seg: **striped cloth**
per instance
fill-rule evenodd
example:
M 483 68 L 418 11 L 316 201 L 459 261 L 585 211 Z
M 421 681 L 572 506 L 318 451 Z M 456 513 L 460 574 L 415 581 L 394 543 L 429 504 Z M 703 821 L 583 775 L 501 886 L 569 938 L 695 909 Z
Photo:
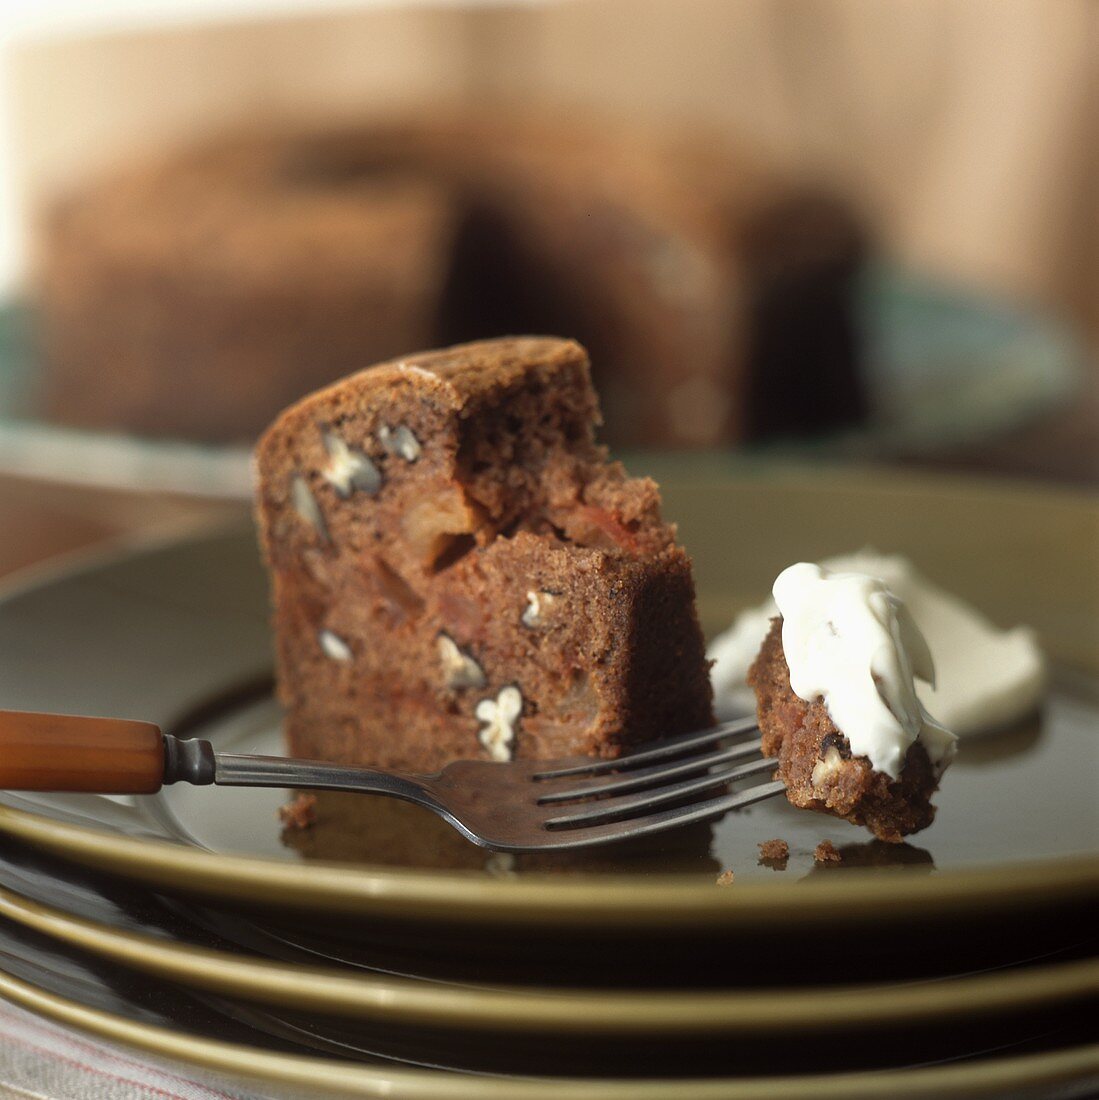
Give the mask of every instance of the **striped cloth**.
M 109 1044 L 33 1015 L 16 1006 L 0 1003 L 0 1100 L 295 1100 L 304 1094 L 292 1091 L 242 1091 L 225 1081 L 196 1070 Z

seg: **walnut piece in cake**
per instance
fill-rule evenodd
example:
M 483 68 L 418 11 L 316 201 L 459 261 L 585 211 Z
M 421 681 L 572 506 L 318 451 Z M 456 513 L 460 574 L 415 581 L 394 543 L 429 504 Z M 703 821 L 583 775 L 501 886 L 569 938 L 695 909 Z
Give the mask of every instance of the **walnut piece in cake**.
M 290 750 L 296 756 L 427 772 L 461 758 L 615 757 L 631 744 L 706 727 L 713 722 L 708 669 L 695 607 L 690 561 L 661 515 L 658 489 L 651 480 L 630 478 L 594 441 L 599 412 L 585 351 L 571 340 L 525 337 L 488 341 L 410 356 L 357 373 L 289 408 L 266 433 L 257 449 L 260 535 L 272 582 L 279 687 Z
M 324 437 L 324 444 L 330 458 L 329 464 L 322 470 L 323 477 L 333 486 L 340 497 L 349 498 L 356 489 L 375 496 L 381 487 L 381 475 L 376 465 L 364 454 L 349 447 L 336 432 L 327 432 Z
M 523 709 L 522 695 L 514 685 L 508 685 L 501 690 L 495 699 L 484 699 L 477 704 L 475 715 L 483 725 L 478 735 L 479 739 L 491 758 L 497 761 L 506 761 L 512 759 L 516 728 Z
M 486 681 L 484 672 L 471 654 L 462 650 L 448 634 L 440 633 L 437 640 L 439 657 L 443 672 L 443 680 L 446 686 L 453 689 L 472 688 L 480 688 L 485 686 Z

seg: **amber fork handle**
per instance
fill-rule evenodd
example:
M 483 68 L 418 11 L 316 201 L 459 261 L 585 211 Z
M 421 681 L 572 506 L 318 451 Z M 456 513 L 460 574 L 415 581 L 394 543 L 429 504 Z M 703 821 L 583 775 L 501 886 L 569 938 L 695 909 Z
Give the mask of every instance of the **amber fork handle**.
M 205 741 L 181 741 L 163 734 L 156 725 L 141 721 L 0 710 L 0 789 L 121 794 L 155 793 L 164 783 L 180 780 L 213 782 L 213 751 Z
M 437 810 L 437 803 L 413 777 L 324 763 L 262 756 L 216 754 L 210 742 L 198 739 L 178 739 L 147 722 L 0 710 L 0 790 L 71 792 L 111 794 L 151 794 L 170 784 L 278 787 L 365 791 L 408 798 Z

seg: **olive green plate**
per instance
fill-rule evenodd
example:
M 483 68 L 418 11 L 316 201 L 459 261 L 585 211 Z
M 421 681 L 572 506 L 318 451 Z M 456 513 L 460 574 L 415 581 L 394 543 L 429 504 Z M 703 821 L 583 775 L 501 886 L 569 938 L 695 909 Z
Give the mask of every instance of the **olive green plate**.
M 166 938 L 118 929 L 31 901 L 0 887 L 0 917 L 107 960 L 202 991 L 313 1014 L 413 1027 L 456 1028 L 466 1031 L 667 1039 L 678 1036 L 761 1036 L 813 1032 L 835 1034 L 854 1028 L 956 1027 L 960 1022 L 1009 1012 L 1014 1015 L 1095 1000 L 1099 986 L 1099 958 L 1085 958 L 938 981 L 864 985 L 728 990 L 619 991 L 512 987 L 418 981 L 363 971 L 296 965 L 187 945 Z
M 650 1080 L 489 1077 L 361 1066 L 327 1059 L 279 1054 L 137 1022 L 48 993 L 27 982 L 0 972 L 0 996 L 39 1014 L 115 1042 L 222 1073 L 296 1088 L 303 1095 L 385 1096 L 400 1100 L 565 1100 L 572 1097 L 605 1100 L 660 1100 L 673 1095 L 682 1100 L 773 1100 L 809 1096 L 830 1100 L 889 1097 L 992 1096 L 1064 1088 L 1067 1095 L 1076 1095 L 1099 1075 L 1099 1043 L 1012 1057 L 996 1057 L 918 1069 L 778 1077 Z
M 637 853 L 607 849 L 576 861 L 489 861 L 426 815 L 403 819 L 384 799 L 327 805 L 319 827 L 283 845 L 274 823 L 275 793 L 176 789 L 129 807 L 102 799 L 4 796 L 0 830 L 73 859 L 172 890 L 281 908 L 484 926 L 492 924 L 675 935 L 687 929 L 716 931 L 863 923 L 1032 909 L 1099 896 L 1099 813 L 1094 795 L 1099 774 L 1099 707 L 1096 702 L 1099 511 L 1093 499 L 1066 492 L 854 470 L 809 470 L 685 458 L 651 465 L 664 484 L 666 503 L 696 561 L 703 618 L 710 631 L 723 626 L 737 609 L 758 600 L 783 565 L 869 545 L 909 553 L 931 577 L 971 600 L 1002 623 L 1029 622 L 1056 663 L 1059 675 L 1042 716 L 1005 735 L 964 743 L 957 765 L 947 776 L 935 825 L 901 849 L 885 850 L 845 823 L 793 810 L 779 800 L 728 817 L 710 832 L 666 839 Z M 135 716 L 210 736 L 223 747 L 270 747 L 278 724 L 268 702 L 245 689 L 270 666 L 263 583 L 249 532 L 231 530 L 130 550 L 12 590 L 0 604 L 0 698 L 5 706 Z M 756 867 L 756 842 L 786 836 L 794 851 L 786 873 Z M 811 848 L 826 836 L 843 848 L 849 869 L 826 873 L 812 867 Z M 715 888 L 715 871 L 732 867 L 738 880 L 732 888 Z

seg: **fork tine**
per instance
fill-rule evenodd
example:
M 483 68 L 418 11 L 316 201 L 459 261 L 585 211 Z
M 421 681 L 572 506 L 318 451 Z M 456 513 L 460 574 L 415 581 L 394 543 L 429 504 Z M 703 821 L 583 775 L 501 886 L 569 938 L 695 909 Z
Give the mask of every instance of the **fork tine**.
M 755 716 L 723 723 L 708 729 L 661 740 L 633 753 L 628 753 L 614 759 L 596 760 L 587 763 L 536 773 L 532 777 L 535 781 L 561 778 L 574 775 L 596 775 L 607 772 L 627 769 L 702 748 L 720 740 L 755 732 L 759 728 Z
M 717 765 L 751 756 L 760 751 L 761 742 L 757 739 L 746 744 L 656 765 L 620 774 L 613 773 L 605 778 L 597 776 L 590 780 L 582 780 L 569 783 L 564 790 L 554 789 L 540 796 L 536 802 L 541 805 L 587 798 L 606 793 L 622 794 L 656 784 L 662 781 L 706 770 Z
M 621 821 L 564 831 L 547 830 L 541 835 L 545 838 L 538 848 L 561 850 L 583 848 L 614 841 L 638 838 L 670 829 L 719 817 L 731 810 L 739 809 L 770 798 L 784 791 L 785 785 L 780 781 L 772 781 L 733 793 L 729 793 L 690 805 L 668 809 L 657 813 L 625 822 Z
M 774 771 L 777 766 L 777 760 L 766 758 L 744 764 L 627 797 L 603 799 L 593 804 L 587 803 L 571 812 L 544 821 L 546 829 L 567 829 L 595 824 L 605 820 L 633 816 L 657 807 L 735 780 Z

